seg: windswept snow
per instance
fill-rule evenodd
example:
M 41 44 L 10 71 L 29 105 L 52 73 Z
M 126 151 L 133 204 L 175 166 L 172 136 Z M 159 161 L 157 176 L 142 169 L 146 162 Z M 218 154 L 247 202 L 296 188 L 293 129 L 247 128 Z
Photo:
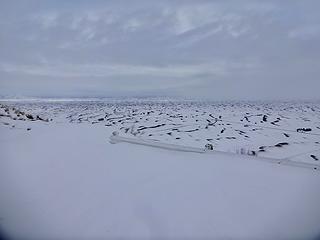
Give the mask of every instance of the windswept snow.
M 320 172 L 311 170 L 266 163 L 262 161 L 242 161 L 246 156 L 219 154 L 205 154 L 171 151 L 124 143 L 110 144 L 109 139 L 113 131 L 119 131 L 122 136 L 201 148 L 207 143 L 213 144 L 216 150 L 239 154 L 244 149 L 254 151 L 259 157 L 289 158 L 299 162 L 318 164 L 320 157 L 320 103 L 216 103 L 181 101 L 109 101 L 39 102 L 2 102 L 0 109 L 0 149 L 1 153 L 0 168 L 0 229 L 12 238 L 55 239 L 198 239 L 314 239 L 320 235 Z

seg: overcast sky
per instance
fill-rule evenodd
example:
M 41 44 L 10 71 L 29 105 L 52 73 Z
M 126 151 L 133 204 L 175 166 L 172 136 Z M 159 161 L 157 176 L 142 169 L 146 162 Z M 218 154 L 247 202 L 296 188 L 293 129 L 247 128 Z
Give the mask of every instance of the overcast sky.
M 211 98 L 215 100 L 243 99 L 320 99 L 320 0 L 314 0 L 224 0 L 179 0 L 143 0 L 139 1 L 103 0 L 0 0 L 0 95 L 5 96 L 92 97 L 111 96 L 174 96 Z

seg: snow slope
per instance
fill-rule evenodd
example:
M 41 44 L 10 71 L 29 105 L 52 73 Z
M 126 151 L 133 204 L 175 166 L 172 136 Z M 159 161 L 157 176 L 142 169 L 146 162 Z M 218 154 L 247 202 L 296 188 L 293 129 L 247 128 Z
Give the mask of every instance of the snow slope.
M 6 119 L 11 125 L 3 125 L 0 129 L 1 158 L 0 163 L 0 228 L 9 236 L 15 239 L 111 239 L 296 239 L 314 239 L 320 235 L 320 175 L 318 171 L 271 164 L 259 161 L 244 161 L 233 156 L 204 154 L 170 151 L 125 143 L 109 144 L 109 137 L 115 128 L 89 122 L 75 124 L 67 122 L 59 113 L 53 121 L 15 121 L 16 129 L 12 129 L 12 120 Z

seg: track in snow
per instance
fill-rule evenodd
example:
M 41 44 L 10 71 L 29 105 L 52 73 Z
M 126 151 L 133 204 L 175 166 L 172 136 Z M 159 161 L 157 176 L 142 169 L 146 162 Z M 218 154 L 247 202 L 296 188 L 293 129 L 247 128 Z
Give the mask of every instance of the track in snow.
M 239 157 L 243 156 L 243 159 L 247 159 L 254 160 L 263 161 L 276 164 L 295 167 L 301 168 L 305 168 L 320 171 L 320 166 L 316 164 L 307 163 L 303 162 L 299 162 L 291 160 L 288 158 L 282 158 L 280 159 L 263 157 L 247 155 L 242 155 L 234 153 L 214 150 L 206 150 L 201 148 L 185 146 L 175 144 L 171 144 L 139 138 L 131 138 L 120 136 L 116 134 L 110 135 L 110 143 L 114 144 L 123 142 L 126 143 L 141 145 L 170 150 L 178 151 L 189 152 L 204 154 L 219 154 Z

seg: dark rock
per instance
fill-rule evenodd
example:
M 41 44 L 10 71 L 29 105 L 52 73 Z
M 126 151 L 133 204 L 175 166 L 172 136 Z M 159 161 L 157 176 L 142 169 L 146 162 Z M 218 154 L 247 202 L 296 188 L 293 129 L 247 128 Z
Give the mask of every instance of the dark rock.
M 35 119 L 34 118 L 31 114 L 26 114 L 26 117 L 31 120 Z
M 267 115 L 264 115 L 263 117 L 263 121 L 266 122 L 267 122 Z
M 205 149 L 208 150 L 213 150 L 213 145 L 208 143 L 208 144 L 205 145 Z
M 256 151 L 249 151 L 248 155 L 254 156 L 258 155 L 256 153 Z
M 286 142 L 283 142 L 276 144 L 275 147 L 282 147 L 286 145 L 288 145 L 290 144 Z
M 299 128 L 298 127 L 297 132 L 309 132 L 313 130 L 310 128 Z
M 310 155 L 311 159 L 312 158 L 316 161 L 320 160 L 314 155 Z
M 37 115 L 36 119 L 42 121 L 46 121 L 44 119 Z

